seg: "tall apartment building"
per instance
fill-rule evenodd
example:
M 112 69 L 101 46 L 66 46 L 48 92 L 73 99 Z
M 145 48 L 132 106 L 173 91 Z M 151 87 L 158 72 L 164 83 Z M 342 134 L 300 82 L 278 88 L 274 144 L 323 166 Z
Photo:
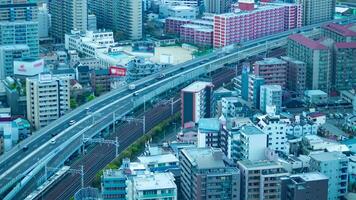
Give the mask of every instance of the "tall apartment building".
M 245 125 L 239 130 L 240 136 L 240 144 L 236 150 L 231 150 L 235 152 L 236 152 L 237 158 L 237 160 L 246 160 L 255 161 L 264 160 L 265 158 L 265 151 L 267 147 L 267 134 L 261 131 L 258 127 L 251 125 Z
M 43 5 L 43 6 L 38 8 L 38 30 L 39 30 L 38 34 L 39 38 L 48 38 L 49 36 L 49 29 L 51 20 L 50 17 L 47 6 Z
M 336 42 L 356 42 L 356 25 L 355 23 L 344 25 L 342 25 L 334 23 L 330 23 L 325 25 L 321 27 L 321 34 L 323 37 L 327 37 L 332 39 Z
M 280 58 L 286 62 L 287 62 L 287 86 L 288 90 L 292 91 L 299 95 L 303 94 L 303 93 L 306 89 L 306 63 L 287 56 L 284 56 Z
M 37 14 L 38 10 L 37 5 L 37 0 L 4 0 L 0 2 L 0 21 L 8 21 L 12 22 L 17 21 L 36 21 L 37 19 Z
M 341 198 L 347 193 L 348 181 L 348 160 L 347 156 L 339 152 L 321 152 L 315 153 L 310 154 L 310 171 L 316 171 L 321 172 L 329 178 L 328 185 L 328 200 L 336 200 Z
M 280 188 L 281 178 L 290 175 L 279 163 L 271 161 L 253 161 L 245 160 L 243 161 L 238 161 L 238 166 L 240 170 L 241 174 L 241 200 L 258 200 L 262 199 L 279 200 L 281 199 L 281 192 Z
M 320 43 L 320 41 L 316 41 L 299 34 L 295 34 L 288 37 L 288 56 L 304 62 L 306 63 L 306 85 L 307 89 L 311 89 L 315 90 L 317 89 L 322 90 L 329 93 L 331 85 L 331 77 L 332 53 L 330 49 L 326 46 Z
M 123 170 L 104 170 L 103 174 L 101 178 L 101 187 L 102 195 L 104 200 L 126 200 L 126 187 L 127 187 L 126 183 L 127 177 Z
M 6 21 L 0 21 L 0 46 L 3 45 L 13 45 L 20 44 L 27 45 L 29 48 L 29 52 L 28 56 L 31 58 L 37 58 L 39 54 L 39 49 L 38 26 L 38 22 L 34 21 L 12 21 L 14 22 Z
M 88 13 L 87 4 L 87 0 L 52 0 L 49 4 L 49 11 L 51 15 L 51 36 L 57 40 L 63 42 L 65 34 L 69 34 L 72 30 L 76 30 L 85 32 L 87 29 L 87 19 Z
M 28 57 L 29 53 L 29 46 L 24 44 L 16 44 L 12 45 L 0 45 L 0 66 L 4 66 L 0 69 L 0 79 L 2 80 L 6 78 L 8 76 L 12 76 L 14 73 L 14 69 L 13 62 L 16 60 Z
M 225 13 L 230 11 L 232 1 L 230 0 L 204 0 L 204 11 L 208 13 L 220 14 Z
M 122 0 L 118 1 L 113 1 L 113 30 L 122 32 L 125 38 L 128 39 L 133 40 L 137 40 L 142 39 L 143 35 L 143 26 L 142 5 L 142 1 L 140 0 Z
M 198 123 L 199 119 L 204 118 L 208 118 L 212 117 L 213 111 L 212 105 L 213 97 L 213 84 L 209 82 L 203 82 L 199 81 L 193 83 L 185 88 L 181 89 L 181 96 L 182 102 L 181 100 L 182 107 L 181 105 L 182 112 L 181 110 L 182 120 L 182 128 L 187 123 L 191 122 Z
M 335 43 L 334 54 L 334 70 L 333 68 L 334 73 L 333 74 L 334 84 L 333 88 L 338 91 L 343 90 L 350 90 L 356 87 L 356 67 L 355 69 L 356 63 L 356 41 L 354 42 L 341 42 Z
M 311 173 L 296 174 L 289 177 L 283 177 L 281 183 L 281 200 L 312 200 L 310 199 L 327 200 L 328 198 L 328 177 L 321 173 L 317 172 L 309 172 Z
M 281 119 L 279 115 L 275 115 L 273 116 L 269 115 L 265 115 L 258 118 L 258 124 L 257 124 L 263 132 L 267 134 L 267 147 L 273 150 L 283 152 L 287 154 L 289 153 L 289 145 L 286 133 L 287 133 L 287 124 Z
M 174 177 L 172 173 L 169 172 L 165 173 L 152 173 L 139 175 L 132 177 L 126 181 L 127 187 L 127 191 L 126 200 L 143 200 L 152 199 L 163 200 L 168 199 L 173 200 L 177 200 L 177 187 L 174 181 Z
M 97 28 L 102 29 L 112 29 L 113 27 L 113 0 L 88 0 L 88 10 L 92 13 L 97 17 Z
M 210 199 L 219 199 L 240 200 L 240 195 L 239 187 L 240 183 L 240 171 L 235 167 L 229 167 L 224 161 L 224 154 L 221 149 L 211 148 L 187 148 L 181 150 L 180 156 L 181 176 L 181 187 L 183 199 L 187 200 Z
M 5 45 L 27 45 L 29 48 L 29 52 L 25 55 L 30 58 L 37 58 L 39 53 L 38 25 L 37 19 L 37 15 L 38 9 L 36 0 L 5 0 L 0 2 L 0 46 Z M 14 66 L 13 65 L 6 66 L 10 68 Z
M 282 110 L 282 87 L 279 85 L 262 85 L 260 88 L 260 110 L 265 113 L 267 113 L 269 108 L 267 107 L 275 107 L 275 113 L 273 114 L 279 114 Z
M 214 29 L 213 46 L 217 48 L 258 38 L 290 29 L 301 27 L 301 12 L 300 5 L 296 4 L 268 4 L 262 5 L 254 9 L 254 1 L 246 0 L 239 3 L 240 11 L 233 13 L 227 13 L 218 15 L 214 15 Z M 294 6 L 297 12 L 288 12 Z M 294 25 L 291 21 L 296 22 Z
M 287 63 L 281 59 L 275 58 L 271 57 L 273 58 L 264 58 L 264 60 L 256 61 L 253 65 L 254 70 L 254 74 L 260 77 L 263 77 L 265 81 L 265 84 L 270 85 L 279 85 L 283 88 L 286 88 L 287 78 Z
M 70 110 L 70 82 L 69 77 L 66 76 L 62 77 L 58 76 L 56 77 L 49 74 L 40 74 L 39 76 L 28 78 L 26 80 L 26 86 L 27 114 L 27 118 L 33 126 L 37 129 L 39 129 L 47 125 L 51 122 L 57 119 L 63 115 Z
M 298 0 L 296 1 L 302 5 L 303 19 L 303 25 L 309 25 L 318 23 L 331 20 L 334 19 L 335 9 L 335 4 L 336 0 Z
M 201 118 L 198 123 L 197 143 L 197 147 L 211 147 L 218 148 L 220 147 L 221 139 L 221 126 L 220 122 L 218 118 Z

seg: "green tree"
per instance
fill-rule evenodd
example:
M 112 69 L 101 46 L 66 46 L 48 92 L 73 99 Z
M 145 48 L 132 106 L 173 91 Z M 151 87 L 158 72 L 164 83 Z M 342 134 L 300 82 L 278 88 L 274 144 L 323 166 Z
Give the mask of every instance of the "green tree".
M 70 108 L 73 109 L 77 107 L 78 107 L 78 103 L 77 103 L 76 99 L 72 98 L 70 100 Z
M 95 100 L 95 95 L 94 94 L 90 94 L 90 95 L 86 97 L 86 101 L 88 102 L 93 100 L 94 98 Z

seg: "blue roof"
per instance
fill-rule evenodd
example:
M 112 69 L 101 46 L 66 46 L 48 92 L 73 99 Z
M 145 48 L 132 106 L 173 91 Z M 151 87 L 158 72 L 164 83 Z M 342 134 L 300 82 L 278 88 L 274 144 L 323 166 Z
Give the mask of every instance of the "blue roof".
M 220 123 L 218 119 L 219 118 L 201 118 L 198 123 L 198 127 L 200 131 L 212 132 L 216 132 L 220 130 Z
M 349 139 L 341 141 L 342 144 L 349 145 L 356 144 L 356 138 L 352 138 L 354 139 Z

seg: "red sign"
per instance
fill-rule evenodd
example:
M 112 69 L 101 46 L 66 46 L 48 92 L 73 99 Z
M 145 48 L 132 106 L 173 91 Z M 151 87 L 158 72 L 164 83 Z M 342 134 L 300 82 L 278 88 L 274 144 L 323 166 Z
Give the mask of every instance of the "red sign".
M 122 67 L 118 67 L 112 66 L 109 68 L 109 71 L 110 75 L 119 76 L 126 76 L 126 73 L 127 69 Z

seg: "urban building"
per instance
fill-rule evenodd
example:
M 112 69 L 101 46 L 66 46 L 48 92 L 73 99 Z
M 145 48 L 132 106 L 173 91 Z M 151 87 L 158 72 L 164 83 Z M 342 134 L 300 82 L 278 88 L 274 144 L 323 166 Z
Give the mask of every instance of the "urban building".
M 286 135 L 287 123 L 281 119 L 282 118 L 278 115 L 265 115 L 260 117 L 259 116 L 257 125 L 263 132 L 267 134 L 267 146 L 270 150 L 285 152 L 283 153 L 289 154 L 289 145 L 288 140 Z
M 213 46 L 216 48 L 230 45 L 236 43 L 242 42 L 255 39 L 272 34 L 295 28 L 301 27 L 301 8 L 299 4 L 265 4 L 258 6 L 255 10 L 254 1 L 247 0 L 243 1 L 241 0 L 239 4 L 239 11 L 237 12 L 214 15 L 214 29 Z M 294 7 L 294 11 L 288 12 Z
M 290 175 L 279 163 L 272 161 L 254 161 L 244 160 L 242 161 L 238 161 L 238 166 L 240 170 L 241 174 L 241 200 L 255 200 L 266 199 L 277 200 L 281 199 L 281 191 L 280 186 L 281 182 L 281 178 Z
M 88 14 L 88 26 L 87 24 L 88 28 L 86 28 L 90 31 L 96 31 L 97 29 L 97 19 L 95 15 L 93 14 Z
M 204 11 L 208 13 L 220 14 L 229 12 L 230 10 L 232 1 L 230 0 L 204 0 Z
M 142 163 L 132 162 L 127 158 L 122 159 L 122 164 L 119 169 L 108 169 L 103 171 L 103 175 L 101 177 L 101 191 L 103 200 L 127 200 L 127 195 L 129 191 L 128 188 L 128 184 L 127 180 L 138 175 L 143 175 L 147 173 L 145 166 Z
M 113 30 L 117 32 L 121 32 L 126 39 L 134 40 L 138 40 L 142 39 L 143 33 L 142 29 L 143 25 L 142 6 L 142 1 L 140 0 L 121 0 L 119 1 L 113 1 Z
M 95 15 L 97 19 L 97 28 L 100 29 L 112 29 L 113 27 L 113 0 L 88 0 L 88 9 L 90 12 L 91 13 Z
M 211 148 L 187 148 L 181 150 L 180 156 L 181 176 L 181 187 L 183 199 L 193 199 L 191 200 L 215 198 L 216 199 L 221 199 L 240 200 L 240 195 L 239 187 L 240 183 L 240 171 L 235 167 L 229 167 L 224 161 L 224 154 L 221 149 Z
M 93 70 L 90 75 L 91 85 L 96 94 L 101 94 L 101 93 L 110 91 L 111 87 L 111 81 L 112 77 L 111 77 L 108 69 L 96 69 L 98 70 Z
M 188 43 L 196 45 L 200 47 L 211 47 L 213 42 L 213 30 L 211 27 L 207 26 L 191 24 L 185 24 L 180 27 L 180 41 L 186 43 Z
M 38 8 L 37 7 L 37 0 L 5 0 L 0 2 L 0 21 L 8 21 L 12 22 L 17 21 L 36 21 L 37 19 Z
M 177 200 L 177 187 L 174 181 L 174 177 L 172 173 L 168 172 L 169 173 L 152 173 L 139 175 L 132 177 L 126 181 L 127 186 L 127 190 L 126 200 L 139 200 L 154 199 L 161 200 L 168 199 Z
M 146 168 L 152 172 L 156 172 L 157 171 L 162 172 L 166 171 L 170 169 L 175 169 L 179 168 L 179 161 L 177 157 L 174 154 L 170 153 L 164 153 L 164 154 L 140 156 L 137 158 L 140 163 L 144 164 Z
M 181 90 L 182 106 L 181 105 L 182 113 L 181 111 L 182 119 L 182 127 L 185 127 L 185 124 L 190 122 L 197 123 L 202 118 L 208 118 L 212 117 L 213 111 L 212 105 L 213 95 L 213 84 L 209 82 L 203 82 L 199 81 L 195 82 Z
M 251 125 L 245 125 L 239 130 L 240 136 L 240 144 L 236 150 L 231 151 L 235 151 L 237 156 L 237 160 L 246 160 L 255 161 L 264 160 L 265 158 L 265 152 L 267 148 L 267 134 L 261 131 L 258 127 Z
M 26 79 L 26 86 L 27 114 L 27 118 L 35 129 L 39 129 L 47 125 L 51 122 L 57 119 L 63 115 L 70 110 L 70 82 L 68 77 L 51 76 L 50 74 L 40 74 L 40 75 Z
M 355 42 L 356 40 L 356 29 L 355 31 L 356 24 L 353 23 L 345 25 L 342 25 L 334 23 L 330 23 L 323 26 L 322 25 L 321 31 L 321 35 L 324 37 L 330 38 L 334 40 L 336 42 Z
M 318 105 L 319 104 L 323 104 L 327 103 L 328 95 L 326 92 L 319 90 L 307 90 L 305 91 L 304 92 L 304 100 L 305 102 L 310 104 L 314 104 Z
M 264 60 L 258 61 L 257 61 L 253 64 L 254 72 L 255 75 L 264 78 L 266 86 L 267 85 L 280 85 L 283 89 L 286 88 L 287 82 L 287 63 L 284 61 L 280 59 L 276 58 L 264 58 Z
M 99 53 L 101 53 L 108 52 L 110 47 L 115 45 L 118 43 L 115 43 L 114 39 L 114 35 L 112 31 L 103 30 L 99 30 L 97 31 L 87 31 L 84 33 L 79 32 L 81 31 L 72 31 L 69 33 L 65 35 L 65 48 L 68 50 L 75 50 L 83 56 L 81 57 L 97 57 Z
M 221 137 L 221 126 L 220 122 L 218 118 L 201 118 L 198 123 L 197 143 L 197 147 L 201 148 L 206 147 L 210 147 L 219 148 L 222 142 L 227 140 Z
M 38 26 L 38 22 L 36 21 L 15 21 L 11 22 L 5 21 L 0 21 L 0 45 L 15 45 L 20 44 L 27 45 L 29 48 L 29 52 L 28 57 L 33 58 L 37 58 L 39 54 L 39 49 Z M 20 34 L 17 33 L 22 33 Z
M 294 92 L 298 95 L 302 95 L 306 88 L 306 63 L 292 58 L 287 56 L 284 56 L 280 58 L 286 62 L 287 62 L 287 89 Z
M 194 19 L 197 17 L 198 13 L 197 7 L 194 7 L 182 5 L 169 5 L 161 4 L 159 12 L 161 18 L 171 17 L 189 19 Z
M 332 54 L 330 49 L 326 46 L 320 43 L 320 41 L 316 41 L 299 34 L 295 34 L 288 37 L 288 56 L 296 59 L 306 63 L 306 88 L 315 90 L 316 89 L 322 90 L 327 93 L 330 91 L 331 83 L 331 76 Z
M 327 21 L 334 19 L 335 11 L 335 6 L 336 0 L 298 0 L 296 1 L 302 5 L 303 19 L 303 26 L 308 25 L 315 24 Z
M 187 24 L 189 23 L 191 19 L 181 18 L 177 18 L 169 17 L 165 19 L 165 32 L 168 34 L 173 34 L 178 36 L 180 34 L 180 30 L 182 25 Z
M 220 112 L 218 116 L 221 116 L 222 114 L 225 118 L 240 117 L 247 117 L 251 116 L 252 113 L 250 108 L 251 106 L 251 104 L 242 99 L 238 97 L 223 97 L 220 102 L 221 106 L 221 114 Z
M 101 187 L 103 200 L 126 200 L 126 193 L 127 195 L 126 189 L 127 185 L 126 184 L 127 177 L 123 170 L 104 170 L 101 179 Z
M 17 60 L 21 60 L 24 58 L 28 58 L 29 56 L 29 51 L 30 49 L 28 45 L 24 44 L 14 44 L 12 45 L 0 45 L 0 66 L 3 66 L 0 71 L 0 79 L 3 80 L 7 77 L 9 76 L 13 76 L 14 74 L 14 61 Z
M 40 6 L 38 9 L 38 36 L 40 40 L 43 39 L 47 39 L 49 36 L 49 30 L 51 23 L 51 21 L 47 6 L 45 5 L 47 4 L 43 4 L 41 8 Z
M 328 183 L 328 192 L 327 192 L 329 200 L 334 200 L 342 198 L 347 193 L 348 181 L 348 160 L 347 156 L 339 152 L 319 152 L 310 154 L 311 159 L 310 162 L 310 171 L 316 171 L 321 172 L 329 178 Z
M 305 200 L 309 199 L 328 200 L 328 177 L 321 173 L 317 172 L 309 172 L 311 173 L 296 174 L 289 177 L 285 177 L 281 178 L 281 200 Z
M 262 112 L 267 113 L 269 112 L 269 107 L 274 107 L 275 109 L 275 114 L 279 114 L 282 110 L 282 87 L 279 85 L 262 85 L 260 88 L 260 107 L 259 107 Z
M 356 68 L 355 70 L 356 62 L 356 40 L 355 38 L 355 42 L 341 42 L 335 43 L 334 54 L 334 64 L 333 73 L 334 85 L 333 89 L 338 90 L 336 91 L 345 90 L 349 90 L 355 88 L 356 84 Z M 356 36 L 356 32 L 355 30 L 355 34 Z
M 53 0 L 49 2 L 49 10 L 51 17 L 51 28 L 50 33 L 53 38 L 58 41 L 63 42 L 65 38 L 65 34 L 70 34 L 72 30 L 85 32 L 87 31 L 88 19 L 88 15 L 87 0 Z

